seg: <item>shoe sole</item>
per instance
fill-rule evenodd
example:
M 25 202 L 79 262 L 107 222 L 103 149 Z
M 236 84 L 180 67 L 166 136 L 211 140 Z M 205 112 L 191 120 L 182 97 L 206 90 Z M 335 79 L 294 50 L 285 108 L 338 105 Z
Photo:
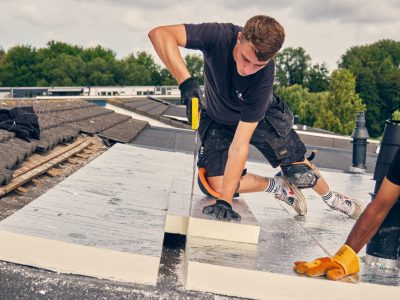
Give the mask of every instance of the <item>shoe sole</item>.
M 287 182 L 294 193 L 296 198 L 298 201 L 300 211 L 297 211 L 297 209 L 295 209 L 299 216 L 305 216 L 307 213 L 307 203 L 305 198 L 303 194 L 300 189 L 296 186 L 288 182 Z

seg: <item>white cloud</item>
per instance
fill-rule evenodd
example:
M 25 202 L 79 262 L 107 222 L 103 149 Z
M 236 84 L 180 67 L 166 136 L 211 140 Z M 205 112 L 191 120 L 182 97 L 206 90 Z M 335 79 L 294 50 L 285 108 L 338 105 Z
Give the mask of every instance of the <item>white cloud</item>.
M 349 0 L 345 1 L 329 0 L 319 1 L 321 0 L 305 0 L 296 2 L 295 9 L 293 9 L 293 14 L 311 22 L 315 22 L 335 20 L 346 23 L 359 24 L 387 23 L 390 22 L 397 21 L 399 17 L 399 1 L 390 0 L 380 1 L 379 2 L 371 0 Z

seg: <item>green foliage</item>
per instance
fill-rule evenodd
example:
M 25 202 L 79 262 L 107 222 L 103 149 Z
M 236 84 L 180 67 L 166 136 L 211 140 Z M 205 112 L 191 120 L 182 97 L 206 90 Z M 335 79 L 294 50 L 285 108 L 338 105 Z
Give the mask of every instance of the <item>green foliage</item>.
M 277 86 L 275 89 L 275 93 L 280 97 L 286 101 L 294 114 L 298 115 L 300 124 L 304 124 L 309 126 L 313 126 L 315 122 L 317 113 L 318 113 L 318 108 L 322 100 L 321 99 L 325 97 L 326 99 L 326 94 L 322 93 L 310 93 L 307 89 L 300 85 L 296 84 L 288 87 L 281 87 Z
M 308 89 L 300 85 L 292 85 L 288 87 L 275 87 L 275 93 L 286 101 L 291 108 L 294 114 L 299 115 L 299 123 L 328 130 L 334 132 L 347 135 L 350 135 L 355 126 L 357 112 L 365 110 L 365 106 L 362 102 L 360 98 L 355 92 L 355 79 L 351 72 L 343 69 L 340 69 L 333 72 L 329 87 L 329 92 L 310 93 Z
M 335 132 L 348 135 L 351 133 L 355 126 L 357 113 L 365 110 L 365 106 L 362 102 L 360 97 L 355 92 L 355 77 L 350 71 L 343 69 L 337 69 L 332 74 L 331 81 L 329 87 L 329 93 L 326 100 L 323 103 L 315 123 L 315 126 L 320 127 Z
M 201 55 L 196 55 L 198 54 L 191 55 L 189 54 L 185 56 L 184 60 L 187 67 L 192 77 L 196 78 L 199 82 L 199 84 L 204 84 L 204 78 L 203 74 L 204 70 L 203 64 L 204 66 L 203 60 Z
M 159 66 L 150 54 L 143 52 L 133 53 L 119 60 L 111 49 L 104 48 L 100 46 L 85 48 L 57 41 L 49 41 L 45 48 L 36 49 L 29 46 L 17 46 L 10 49 L 6 52 L 0 47 L 0 86 L 84 86 L 131 85 L 177 85 L 176 81 L 166 69 Z M 202 68 L 202 57 L 190 54 L 186 59 L 191 72 L 203 82 Z
M 327 91 L 329 86 L 330 77 L 329 76 L 329 71 L 327 66 L 325 62 L 321 64 L 316 64 L 314 65 L 306 72 L 304 86 L 308 88 L 310 92 L 318 92 Z
M 400 106 L 400 80 L 400 72 L 399 68 L 400 64 L 400 42 L 389 40 L 382 40 L 373 44 L 362 46 L 356 46 L 349 49 L 341 58 L 340 67 L 351 70 L 356 77 L 356 91 L 365 102 L 367 106 L 366 121 L 369 133 L 373 138 L 381 135 L 384 124 L 384 120 L 390 118 L 392 111 Z
M 289 47 L 277 53 L 275 58 L 276 68 L 276 76 L 280 86 L 288 86 L 296 84 L 302 85 L 306 77 L 307 71 L 309 67 L 311 59 L 309 55 L 305 51 L 302 47 L 297 48 Z
M 400 110 L 397 110 L 393 112 L 391 119 L 394 120 L 399 120 L 400 122 Z
M 0 64 L 2 64 L 4 60 L 5 56 L 5 52 L 3 48 L 0 46 Z
M 2 62 L 0 66 L 0 83 L 4 86 L 15 86 L 28 85 L 32 86 L 36 84 L 35 77 L 35 66 L 37 62 L 38 56 L 36 49 L 30 46 L 26 45 L 18 45 L 8 50 L 8 51 L 3 57 Z

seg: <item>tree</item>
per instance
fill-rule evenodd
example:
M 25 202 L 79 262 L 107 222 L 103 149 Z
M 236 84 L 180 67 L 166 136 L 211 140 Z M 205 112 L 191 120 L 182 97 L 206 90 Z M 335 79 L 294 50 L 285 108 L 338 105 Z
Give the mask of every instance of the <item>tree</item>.
M 311 60 L 310 56 L 306 54 L 305 50 L 301 47 L 297 48 L 288 47 L 282 51 L 277 54 L 275 59 L 276 67 L 276 77 L 278 82 L 280 86 L 289 86 L 294 84 L 298 84 L 303 85 L 309 65 Z
M 162 79 L 161 85 L 177 85 L 177 83 L 175 79 L 172 76 L 168 69 L 164 68 L 162 68 L 160 72 L 160 75 Z
M 351 70 L 356 77 L 356 91 L 365 102 L 367 106 L 366 122 L 369 133 L 373 138 L 381 135 L 384 124 L 384 120 L 390 118 L 393 109 L 393 105 L 399 105 L 398 98 L 398 75 L 400 63 L 400 42 L 389 40 L 382 40 L 369 45 L 351 47 L 341 58 L 340 67 Z
M 300 124 L 304 124 L 310 126 L 314 126 L 315 121 L 319 116 L 322 103 L 326 102 L 326 100 L 328 93 L 310 93 L 307 88 L 305 88 L 302 86 L 297 84 L 287 87 L 275 87 L 275 93 L 285 101 L 289 106 L 294 114 L 298 115 Z
M 8 50 L 8 52 L 3 56 L 0 71 L 0 81 L 3 86 L 30 86 L 35 85 L 36 81 L 36 72 L 35 67 L 37 60 L 37 53 L 36 49 L 28 45 L 18 45 Z
M 400 121 L 400 110 L 395 110 L 397 111 L 394 111 L 391 118 L 392 120 L 396 120 Z
M 41 86 L 69 86 L 86 85 L 87 80 L 87 76 L 85 72 L 85 64 L 80 56 L 74 56 L 64 53 L 54 57 L 52 56 L 44 58 L 41 62 L 36 65 L 35 68 L 38 74 L 36 85 Z
M 343 69 L 333 71 L 329 87 L 329 93 L 326 100 L 322 105 L 320 113 L 317 118 L 315 125 L 321 128 L 329 130 L 338 133 L 350 135 L 355 126 L 357 113 L 365 110 L 365 106 L 362 102 L 360 97 L 355 92 L 355 77 L 350 71 Z
M 43 59 L 46 58 L 55 58 L 63 54 L 74 56 L 80 55 L 82 51 L 82 47 L 77 46 L 68 44 L 63 42 L 57 41 L 52 40 L 47 43 L 45 48 L 38 49 L 38 53 L 39 57 L 43 55 Z
M 392 69 L 380 77 L 377 85 L 381 99 L 385 99 L 385 106 L 390 115 L 393 109 L 400 108 L 400 69 Z
M 148 85 L 161 85 L 162 79 L 160 75 L 160 66 L 155 63 L 154 59 L 151 54 L 144 52 L 146 51 L 140 51 L 142 52 L 137 52 L 136 56 L 137 60 L 137 65 L 146 68 L 150 73 L 150 80 L 145 84 Z
M 327 91 L 329 86 L 329 71 L 326 63 L 325 62 L 321 64 L 316 64 L 311 67 L 306 73 L 305 79 L 304 86 L 308 88 L 310 92 L 318 92 Z
M 118 64 L 118 68 L 120 68 L 119 80 L 119 84 L 124 85 L 153 85 L 152 78 L 152 73 L 143 61 L 139 62 L 137 58 L 134 54 L 130 54 L 125 58 Z
M 191 76 L 197 79 L 199 83 L 200 84 L 204 84 L 204 64 L 203 59 L 201 55 L 193 54 L 193 55 L 187 54 L 184 59 L 187 67 Z
M 5 52 L 3 48 L 3 47 L 0 46 L 0 64 L 2 64 L 4 60 L 6 52 L 5 54 Z

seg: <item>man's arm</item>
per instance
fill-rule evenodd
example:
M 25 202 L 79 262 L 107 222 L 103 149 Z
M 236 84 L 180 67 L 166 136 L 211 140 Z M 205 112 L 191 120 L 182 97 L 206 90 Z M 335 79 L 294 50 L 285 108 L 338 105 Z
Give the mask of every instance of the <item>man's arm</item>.
M 230 146 L 228 156 L 228 160 L 225 168 L 222 187 L 220 198 L 232 204 L 232 199 L 239 181 L 246 162 L 249 150 L 249 143 L 254 131 L 257 126 L 258 122 L 252 123 L 244 122 L 240 121 L 236 130 L 234 138 Z
M 367 207 L 361 215 L 347 238 L 346 243 L 349 247 L 350 246 L 357 254 L 361 249 L 372 237 L 377 231 L 392 207 L 396 202 L 400 195 L 400 186 L 393 183 L 385 177 L 379 189 L 377 194 L 373 200 Z
M 153 45 L 155 50 L 162 61 L 175 79 L 180 84 L 191 76 L 179 51 L 179 47 L 185 47 L 187 42 L 186 37 L 186 31 L 184 25 L 180 24 L 181 25 L 172 25 L 156 27 L 149 32 L 148 35 Z

